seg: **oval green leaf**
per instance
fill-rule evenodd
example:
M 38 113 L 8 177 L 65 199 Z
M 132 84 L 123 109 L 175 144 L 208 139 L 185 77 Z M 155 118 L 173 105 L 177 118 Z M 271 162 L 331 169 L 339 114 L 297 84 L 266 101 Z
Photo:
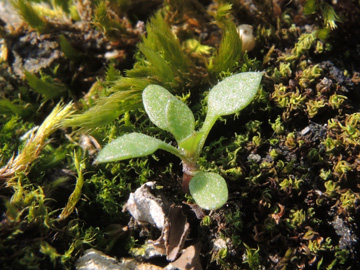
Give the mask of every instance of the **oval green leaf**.
M 178 143 L 193 134 L 195 126 L 195 120 L 194 116 L 192 112 L 186 104 L 179 100 L 175 98 L 168 100 L 166 108 L 166 117 L 168 129 L 174 136 Z
M 98 155 L 95 161 L 97 163 L 102 163 L 123 160 L 136 157 L 140 157 L 152 154 L 164 144 L 164 142 L 155 138 L 139 133 L 129 133 L 112 141 L 103 148 Z
M 161 129 L 168 130 L 168 126 L 166 114 L 166 106 L 169 100 L 175 98 L 169 91 L 162 87 L 158 85 L 148 85 L 144 90 L 142 94 L 142 98 L 145 110 L 149 117 L 152 122 Z
M 222 81 L 217 84 L 210 92 L 208 98 L 208 113 L 214 117 L 218 117 L 235 113 L 241 110 L 249 104 L 255 96 L 258 90 L 259 86 L 261 82 L 262 74 L 261 72 L 244 72 L 226 78 Z
M 198 205 L 202 208 L 209 210 L 217 209 L 224 205 L 228 199 L 228 190 L 226 182 L 221 176 L 215 173 L 209 172 L 199 172 L 194 175 L 189 184 L 189 189 L 192 196 Z

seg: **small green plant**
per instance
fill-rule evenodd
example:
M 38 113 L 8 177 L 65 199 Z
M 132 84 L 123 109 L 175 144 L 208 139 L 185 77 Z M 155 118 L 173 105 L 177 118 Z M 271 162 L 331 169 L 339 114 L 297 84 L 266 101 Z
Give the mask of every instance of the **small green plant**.
M 156 126 L 169 132 L 174 136 L 178 144 L 177 148 L 165 142 L 141 133 L 130 133 L 116 139 L 106 145 L 96 158 L 97 163 L 117 161 L 149 155 L 160 149 L 165 150 L 177 156 L 182 160 L 183 168 L 183 190 L 190 193 L 198 205 L 205 209 L 216 209 L 225 204 L 228 198 L 228 190 L 225 180 L 219 175 L 215 173 L 201 171 L 197 169 L 197 162 L 207 137 L 211 129 L 219 117 L 236 113 L 244 108 L 251 102 L 258 90 L 262 77 L 262 73 L 258 72 L 246 72 L 230 76 L 223 80 L 210 90 L 208 97 L 208 108 L 205 120 L 201 129 L 196 132 L 194 115 L 187 105 L 175 97 L 166 89 L 158 85 L 150 85 L 145 88 L 142 95 L 143 105 L 150 119 Z

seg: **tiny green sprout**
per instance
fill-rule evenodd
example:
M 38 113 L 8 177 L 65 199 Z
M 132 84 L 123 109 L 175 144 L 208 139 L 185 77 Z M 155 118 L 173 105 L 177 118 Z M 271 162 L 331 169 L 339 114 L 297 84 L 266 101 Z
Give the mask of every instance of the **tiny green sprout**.
M 201 130 L 195 130 L 195 120 L 192 112 L 187 105 L 175 97 L 166 89 L 158 85 L 150 85 L 145 88 L 142 95 L 143 104 L 146 112 L 153 123 L 158 127 L 169 132 L 175 137 L 178 147 L 175 147 L 161 140 L 139 133 L 132 133 L 124 135 L 112 141 L 101 150 L 97 157 L 95 162 L 100 163 L 117 161 L 150 155 L 159 149 L 167 151 L 177 156 L 182 160 L 183 168 L 183 190 L 190 193 L 198 205 L 203 208 L 209 210 L 219 208 L 225 204 L 228 198 L 228 191 L 226 182 L 223 177 L 215 173 L 200 171 L 197 167 L 197 162 L 208 135 L 211 129 L 219 117 L 236 113 L 243 109 L 252 101 L 256 94 L 260 84 L 262 76 L 262 72 L 244 72 L 226 78 L 211 89 L 208 96 L 208 108 L 206 117 Z

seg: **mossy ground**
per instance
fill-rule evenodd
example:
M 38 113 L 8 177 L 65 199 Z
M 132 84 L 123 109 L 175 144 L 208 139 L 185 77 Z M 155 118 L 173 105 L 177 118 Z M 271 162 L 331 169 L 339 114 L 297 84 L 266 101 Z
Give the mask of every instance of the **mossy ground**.
M 93 247 L 115 257 L 130 257 L 133 249 L 158 236 L 157 230 L 150 230 L 147 237 L 141 236 L 139 230 L 127 228 L 131 216 L 121 211 L 130 193 L 146 181 L 156 181 L 176 204 L 192 199 L 182 194 L 180 181 L 182 174 L 180 160 L 160 151 L 149 157 L 95 166 L 93 161 L 99 148 L 120 135 L 136 130 L 172 142 L 171 137 L 151 124 L 141 106 L 141 91 L 151 83 L 162 85 L 188 103 L 197 118 L 204 120 L 206 103 L 200 104 L 207 92 L 217 81 L 233 73 L 256 70 L 265 72 L 258 96 L 248 107 L 234 116 L 225 117 L 214 126 L 198 165 L 204 170 L 220 173 L 227 181 L 229 189 L 229 201 L 223 208 L 211 212 L 201 221 L 184 205 L 191 227 L 190 240 L 202 242 L 201 259 L 204 269 L 359 269 L 360 129 L 360 62 L 359 31 L 360 9 L 358 1 L 174 1 L 95 1 L 88 1 L 34 1 L 13 1 L 25 23 L 14 28 L 0 21 L 0 98 L 1 186 L 0 261 L 3 269 L 72 269 L 77 258 L 88 248 Z M 235 26 L 244 23 L 253 25 L 256 38 L 255 50 L 243 52 Z M 39 134 L 34 130 L 21 140 L 30 129 L 41 125 L 59 102 L 71 103 L 71 111 L 60 111 Z M 212 246 L 216 239 L 223 239 L 227 245 L 219 250 Z M 11 160 L 22 154 L 27 158 Z

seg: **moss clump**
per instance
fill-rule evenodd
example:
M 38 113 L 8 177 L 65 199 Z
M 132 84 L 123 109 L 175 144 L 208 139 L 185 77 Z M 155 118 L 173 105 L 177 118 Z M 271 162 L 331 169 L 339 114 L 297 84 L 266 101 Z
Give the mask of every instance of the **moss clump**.
M 359 102 L 359 56 L 356 38 L 360 33 L 358 25 L 360 10 L 356 1 L 334 2 L 319 0 L 280 2 L 276 1 L 48 1 L 12 1 L 25 24 L 14 26 L 3 16 L 0 25 L 0 101 L 1 183 L 0 263 L 6 269 L 72 269 L 76 259 L 90 246 L 117 257 L 130 256 L 132 248 L 141 246 L 145 239 L 139 236 L 139 229 L 128 230 L 129 215 L 121 211 L 129 193 L 148 180 L 156 180 L 177 204 L 181 204 L 182 195 L 177 179 L 182 173 L 177 160 L 163 152 L 144 158 L 113 164 L 94 166 L 92 162 L 99 148 L 115 138 L 129 132 L 139 132 L 171 141 L 167 134 L 150 125 L 141 106 L 141 91 L 152 82 L 166 87 L 196 111 L 197 127 L 204 121 L 206 111 L 200 103 L 208 90 L 222 78 L 244 71 L 265 71 L 262 86 L 253 103 L 235 117 L 224 117 L 214 126 L 199 162 L 200 167 L 221 174 L 229 186 L 229 202 L 225 207 L 210 213 L 201 222 L 187 212 L 192 228 L 191 238 L 204 242 L 201 252 L 203 267 L 209 269 L 299 269 L 354 269 L 359 267 L 359 169 L 360 131 Z M 241 52 L 241 42 L 235 31 L 236 26 L 243 23 L 253 25 L 256 39 L 255 49 L 247 53 Z M 156 239 L 156 233 L 150 230 L 149 238 Z M 59 102 L 72 105 L 61 109 Z

